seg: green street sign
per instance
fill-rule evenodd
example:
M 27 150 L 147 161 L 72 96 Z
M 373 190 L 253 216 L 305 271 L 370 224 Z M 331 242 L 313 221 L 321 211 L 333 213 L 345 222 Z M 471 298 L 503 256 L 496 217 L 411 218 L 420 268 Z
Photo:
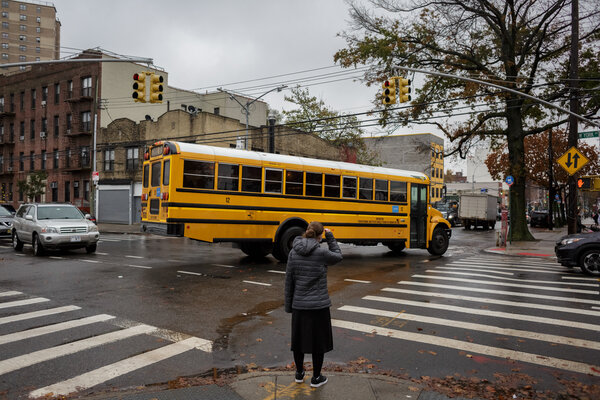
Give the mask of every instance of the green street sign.
M 583 132 L 579 132 L 578 137 L 580 139 L 597 138 L 600 136 L 600 132 L 598 131 L 587 131 Z

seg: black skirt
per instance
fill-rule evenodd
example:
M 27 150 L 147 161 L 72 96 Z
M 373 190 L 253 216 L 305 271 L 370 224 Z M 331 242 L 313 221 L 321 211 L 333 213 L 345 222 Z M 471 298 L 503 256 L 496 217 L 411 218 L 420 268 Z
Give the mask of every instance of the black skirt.
M 292 335 L 291 350 L 306 353 L 316 354 L 321 353 L 325 353 L 333 350 L 333 339 L 330 312 L 329 308 L 314 310 L 302 310 L 292 309 Z

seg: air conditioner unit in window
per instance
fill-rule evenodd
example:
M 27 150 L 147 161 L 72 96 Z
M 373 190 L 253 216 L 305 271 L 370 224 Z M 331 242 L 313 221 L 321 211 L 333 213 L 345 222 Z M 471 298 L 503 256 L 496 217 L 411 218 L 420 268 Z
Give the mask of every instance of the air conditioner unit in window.
M 12 172 L 13 171 L 13 167 L 7 167 L 7 172 Z
M 47 103 L 45 100 L 42 100 L 41 102 L 41 106 L 44 107 L 46 107 Z
M 40 137 L 42 138 L 46 138 L 46 133 L 45 131 L 41 131 L 40 133 Z
M 67 135 L 71 133 L 71 129 L 66 129 L 66 133 Z

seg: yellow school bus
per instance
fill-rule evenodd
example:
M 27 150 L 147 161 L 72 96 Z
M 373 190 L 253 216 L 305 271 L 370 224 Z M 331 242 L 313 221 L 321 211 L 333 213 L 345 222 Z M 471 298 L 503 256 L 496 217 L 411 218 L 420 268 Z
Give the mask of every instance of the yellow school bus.
M 142 231 L 156 234 L 182 236 L 206 242 L 232 242 L 249 256 L 262 257 L 270 253 L 280 261 L 286 261 L 294 238 L 304 232 L 309 222 L 318 221 L 331 230 L 339 242 L 360 245 L 375 245 L 382 243 L 395 252 L 400 252 L 406 248 L 426 248 L 432 255 L 442 255 L 447 250 L 451 233 L 450 225 L 439 212 L 429 205 L 429 178 L 422 173 L 348 163 L 234 149 L 171 141 L 159 141 L 148 147 L 144 153 L 142 203 Z

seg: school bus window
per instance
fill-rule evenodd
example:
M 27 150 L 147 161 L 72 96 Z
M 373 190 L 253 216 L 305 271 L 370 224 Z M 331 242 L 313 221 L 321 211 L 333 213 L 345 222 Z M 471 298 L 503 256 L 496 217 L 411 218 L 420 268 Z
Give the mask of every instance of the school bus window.
M 286 194 L 293 195 L 303 195 L 303 173 L 300 171 L 294 171 L 286 170 Z
M 338 198 L 340 197 L 340 176 L 335 175 L 331 175 L 325 174 L 325 197 Z
M 164 163 L 163 170 L 163 185 L 169 185 L 170 173 L 170 160 L 166 160 Z
M 342 197 L 347 198 L 351 198 L 355 199 L 356 198 L 357 188 L 357 178 L 355 177 L 345 177 L 347 176 L 343 177 L 343 184 Z
M 209 162 L 188 160 L 184 160 L 183 183 L 183 187 L 205 189 L 214 189 L 214 174 L 215 166 L 213 162 Z
M 149 181 L 149 166 L 150 165 L 146 164 L 143 169 L 143 187 L 146 188 L 148 187 Z
M 151 166 L 151 172 L 152 170 L 151 177 L 151 186 L 154 187 L 159 186 L 161 181 L 161 174 L 160 176 L 161 170 L 161 162 L 159 161 L 154 163 Z
M 265 190 L 264 188 L 265 193 L 282 193 L 283 185 L 283 170 L 277 169 L 267 169 L 266 167 L 265 172 Z
M 376 179 L 375 182 L 375 200 L 384 201 L 388 201 L 388 182 L 389 181 L 385 180 Z
M 219 163 L 218 166 L 218 179 L 217 186 L 218 190 L 238 191 L 239 185 L 239 165 Z
M 249 192 L 261 192 L 262 167 L 242 166 L 242 191 Z
M 407 203 L 407 182 L 390 181 L 390 202 L 396 202 Z
M 362 178 L 361 176 L 359 186 L 359 199 L 369 200 L 373 200 L 373 179 L 369 178 Z
M 314 173 L 306 172 L 306 196 L 315 196 L 322 197 L 322 174 L 318 173 Z

